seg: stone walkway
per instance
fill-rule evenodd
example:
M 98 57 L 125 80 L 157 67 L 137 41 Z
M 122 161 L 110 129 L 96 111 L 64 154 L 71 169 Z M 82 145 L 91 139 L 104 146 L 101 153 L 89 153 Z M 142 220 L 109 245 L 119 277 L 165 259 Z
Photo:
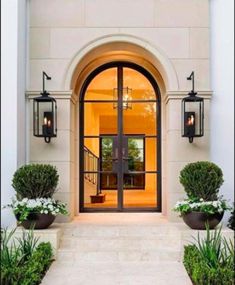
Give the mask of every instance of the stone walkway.
M 113 214 L 108 213 L 104 214 L 82 214 L 71 223 L 63 225 L 63 233 L 58 254 L 57 259 L 52 265 L 40 285 L 100 285 L 154 285 L 190 285 L 192 284 L 181 262 L 182 249 L 181 238 L 181 233 L 179 229 L 165 220 L 160 214 L 144 213 L 128 213 Z

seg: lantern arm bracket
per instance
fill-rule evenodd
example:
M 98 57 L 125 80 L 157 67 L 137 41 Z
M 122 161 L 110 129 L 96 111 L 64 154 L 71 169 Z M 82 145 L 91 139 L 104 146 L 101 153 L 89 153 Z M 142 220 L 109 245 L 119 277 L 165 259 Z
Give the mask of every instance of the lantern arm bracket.
M 192 90 L 187 94 L 190 96 L 196 96 L 197 94 L 197 92 L 195 92 L 195 81 L 194 76 L 194 72 L 193 70 L 189 77 L 187 77 L 187 80 L 191 80 L 192 82 Z
M 43 96 L 48 96 L 49 94 L 45 89 L 45 77 L 47 81 L 48 80 L 51 80 L 51 77 L 46 74 L 47 73 L 43 71 L 42 74 L 43 88 L 43 92 L 40 94 Z

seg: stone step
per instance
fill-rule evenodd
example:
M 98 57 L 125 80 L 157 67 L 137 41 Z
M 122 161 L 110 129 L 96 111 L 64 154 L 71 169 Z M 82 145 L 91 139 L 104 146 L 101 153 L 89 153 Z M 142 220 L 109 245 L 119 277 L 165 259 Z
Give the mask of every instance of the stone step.
M 143 263 L 135 262 L 132 263 L 128 262 L 117 262 L 93 263 L 74 263 L 73 266 L 67 266 L 64 264 L 57 261 L 50 268 L 48 273 L 44 279 L 41 285 L 50 284 L 64 285 L 69 284 L 84 284 L 88 285 L 93 284 L 104 284 L 111 285 L 109 284 L 142 285 L 146 284 L 151 285 L 157 284 L 160 285 L 191 285 L 190 280 L 182 264 L 178 262 L 164 262 L 160 264 L 149 262 L 141 262 Z
M 114 237 L 127 237 L 129 238 L 134 237 L 143 238 L 147 237 L 150 238 L 154 238 L 160 236 L 171 236 L 180 237 L 181 232 L 175 226 L 168 227 L 164 225 L 148 226 L 130 226 L 132 225 L 124 226 L 116 226 L 98 225 L 100 226 L 92 225 L 76 225 L 76 227 L 72 227 L 71 225 L 67 227 L 64 227 L 63 232 L 63 236 L 68 237 L 96 237 L 94 238 L 103 237 L 107 238 Z
M 84 263 L 96 263 L 119 262 L 152 262 L 158 264 L 162 262 L 166 262 L 173 261 L 173 262 L 181 260 L 181 250 L 166 250 L 162 249 L 156 250 L 126 250 L 94 251 L 96 250 L 84 251 L 69 250 L 59 249 L 57 257 L 57 261 L 60 263 L 71 264 L 69 265 Z
M 85 251 L 108 251 L 131 250 L 142 250 L 173 249 L 180 249 L 181 245 L 180 239 L 173 236 L 159 236 L 156 238 L 144 238 L 146 239 L 133 237 L 128 238 L 128 237 L 122 238 L 124 237 L 106 238 L 107 239 L 102 238 L 96 239 L 97 238 L 92 238 L 62 237 L 60 244 L 60 249 L 72 249 L 80 252 Z

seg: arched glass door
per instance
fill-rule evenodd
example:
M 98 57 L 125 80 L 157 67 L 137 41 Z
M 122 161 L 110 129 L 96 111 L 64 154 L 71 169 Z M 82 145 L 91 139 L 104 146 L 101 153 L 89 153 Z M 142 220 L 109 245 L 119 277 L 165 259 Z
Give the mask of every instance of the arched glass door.
M 80 101 L 80 211 L 161 211 L 161 176 L 160 117 L 160 95 L 157 85 L 151 75 L 141 67 L 130 63 L 119 62 L 117 63 L 107 64 L 94 71 L 88 78 L 83 86 Z

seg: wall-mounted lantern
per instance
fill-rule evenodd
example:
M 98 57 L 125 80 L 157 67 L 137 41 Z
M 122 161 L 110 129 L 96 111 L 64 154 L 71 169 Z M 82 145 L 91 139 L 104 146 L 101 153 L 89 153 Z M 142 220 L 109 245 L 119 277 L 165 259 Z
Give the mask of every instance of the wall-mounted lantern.
M 45 72 L 42 73 L 43 79 L 43 91 L 40 96 L 33 99 L 33 132 L 34 136 L 39 137 L 44 137 L 44 139 L 46 143 L 50 143 L 51 138 L 57 136 L 57 107 L 56 100 L 52 97 L 48 96 L 50 95 L 45 89 L 45 77 L 47 80 L 51 80 L 51 76 L 50 78 Z
M 183 98 L 182 103 L 182 137 L 187 137 L 189 138 L 189 142 L 192 143 L 194 137 L 202 137 L 204 134 L 204 99 L 202 98 L 197 96 L 197 92 L 194 91 L 194 72 L 192 72 L 190 76 L 186 79 L 192 81 L 192 88 L 191 92 L 189 92 L 187 97 Z

